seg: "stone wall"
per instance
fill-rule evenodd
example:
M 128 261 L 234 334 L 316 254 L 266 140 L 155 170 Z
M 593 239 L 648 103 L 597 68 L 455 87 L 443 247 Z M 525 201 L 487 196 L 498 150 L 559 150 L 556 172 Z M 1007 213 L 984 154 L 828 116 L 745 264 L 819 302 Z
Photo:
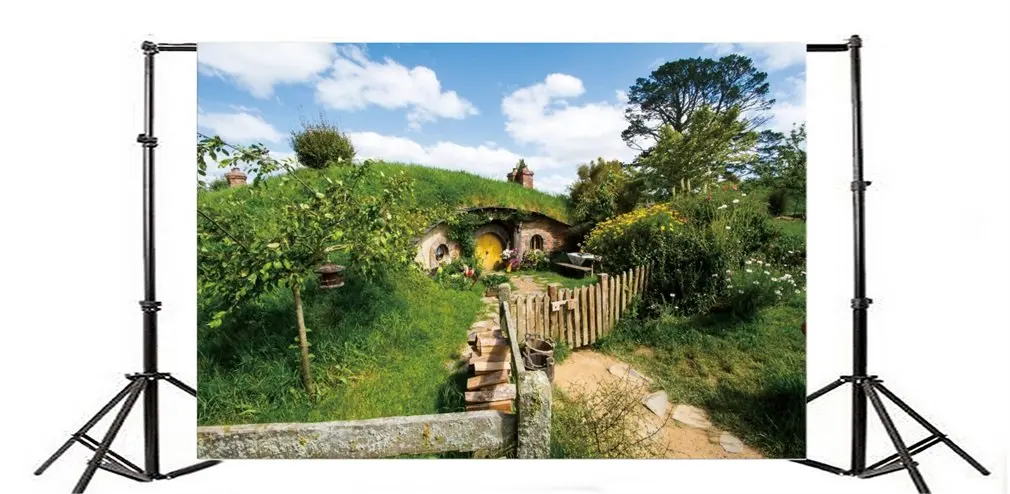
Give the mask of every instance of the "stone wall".
M 521 247 L 520 252 L 524 252 L 530 249 L 531 241 L 535 235 L 540 235 L 543 239 L 543 250 L 546 252 L 553 252 L 563 247 L 565 243 L 565 234 L 568 227 L 561 223 L 548 218 L 537 218 L 532 220 L 523 222 L 520 228 L 520 243 Z

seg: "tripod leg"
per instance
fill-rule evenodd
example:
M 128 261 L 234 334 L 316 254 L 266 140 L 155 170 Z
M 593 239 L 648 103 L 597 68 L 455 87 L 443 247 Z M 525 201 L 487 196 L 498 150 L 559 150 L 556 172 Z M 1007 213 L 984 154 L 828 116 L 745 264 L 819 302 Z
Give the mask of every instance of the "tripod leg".
M 828 393 L 833 390 L 847 382 L 843 379 L 839 379 L 835 381 L 809 395 L 806 399 L 806 402 L 809 403 L 821 396 Z
M 909 473 L 919 493 L 926 494 L 930 492 L 927 486 L 902 439 L 874 388 L 871 380 L 865 380 L 860 384 L 876 411 L 884 427 L 897 450 L 902 463 Z
M 106 434 L 79 480 L 74 489 L 74 494 L 78 494 L 83 493 L 89 483 L 97 470 L 132 408 L 141 393 L 146 387 L 147 381 L 142 379 L 136 379 L 130 386 L 129 394 Z
M 92 428 L 98 422 L 121 401 L 126 397 L 135 382 L 131 381 L 109 402 L 82 427 L 74 434 L 50 457 L 33 473 L 40 476 L 46 470 L 76 442 Z
M 169 375 L 165 379 L 171 384 L 175 386 L 194 397 L 196 397 L 196 389 L 192 388 L 181 381 Z
M 944 434 L 895 395 L 881 383 L 877 383 L 873 385 L 891 401 L 899 407 L 903 411 L 916 421 L 946 445 L 983 475 L 988 475 L 991 473 L 986 469 L 966 452 L 958 446 Z

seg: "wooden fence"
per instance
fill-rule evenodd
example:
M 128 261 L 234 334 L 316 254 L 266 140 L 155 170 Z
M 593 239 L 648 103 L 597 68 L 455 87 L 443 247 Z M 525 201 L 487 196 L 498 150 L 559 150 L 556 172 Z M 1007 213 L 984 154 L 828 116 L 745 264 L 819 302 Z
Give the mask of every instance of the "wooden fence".
M 648 266 L 640 266 L 615 275 L 600 274 L 598 283 L 574 289 L 563 289 L 557 284 L 548 285 L 548 292 L 511 296 L 509 310 L 515 322 L 518 339 L 523 341 L 527 335 L 543 335 L 558 341 L 565 341 L 573 349 L 591 345 L 600 338 L 610 333 L 619 321 L 632 298 L 642 295 L 647 288 L 650 271 Z

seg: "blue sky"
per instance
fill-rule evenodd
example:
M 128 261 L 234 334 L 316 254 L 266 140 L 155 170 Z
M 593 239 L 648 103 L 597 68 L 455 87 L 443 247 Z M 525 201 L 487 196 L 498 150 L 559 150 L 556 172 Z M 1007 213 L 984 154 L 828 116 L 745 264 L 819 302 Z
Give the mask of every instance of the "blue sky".
M 201 43 L 199 49 L 198 123 L 200 132 L 219 135 L 230 143 L 262 143 L 280 157 L 291 156 L 288 134 L 299 127 L 302 119 L 315 119 L 321 111 L 351 137 L 360 158 L 378 158 L 468 171 L 502 180 L 518 159 L 524 157 L 535 173 L 535 188 L 550 192 L 563 192 L 574 179 L 578 164 L 597 158 L 629 160 L 637 154 L 619 138 L 624 127 L 625 90 L 663 62 L 690 57 L 713 57 L 735 52 L 751 57 L 760 70 L 768 72 L 771 91 L 776 99 L 767 127 L 783 131 L 805 120 L 805 45 L 801 43 L 742 44 L 630 43 L 584 44 L 397 44 L 337 45 L 322 43 Z

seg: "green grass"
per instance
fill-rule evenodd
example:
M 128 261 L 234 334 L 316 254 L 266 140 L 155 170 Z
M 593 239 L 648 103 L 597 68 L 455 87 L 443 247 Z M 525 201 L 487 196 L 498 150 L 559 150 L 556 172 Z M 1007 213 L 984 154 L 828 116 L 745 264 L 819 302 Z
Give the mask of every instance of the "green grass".
M 566 276 L 553 271 L 548 271 L 520 270 L 509 274 L 510 279 L 515 277 L 530 276 L 538 283 L 542 284 L 546 291 L 546 286 L 551 283 L 559 283 L 562 288 L 572 289 L 598 282 L 598 276 L 594 275 L 587 275 L 582 278 L 575 278 Z
M 775 218 L 771 220 L 772 227 L 785 235 L 794 236 L 800 238 L 806 238 L 806 223 L 805 221 L 793 219 L 794 220 Z
M 202 425 L 279 422 L 310 422 L 461 411 L 466 369 L 449 369 L 445 363 L 455 360 L 466 341 L 466 333 L 481 305 L 479 290 L 461 291 L 440 288 L 435 282 L 414 271 L 376 285 L 349 278 L 341 289 L 321 290 L 312 285 L 304 290 L 305 317 L 314 356 L 313 371 L 319 396 L 312 404 L 300 385 L 297 350 L 290 348 L 297 334 L 291 293 L 280 289 L 245 307 L 218 329 L 208 329 L 205 325 L 210 308 L 202 307 L 198 340 L 198 422 Z
M 383 174 L 389 176 L 402 172 L 415 181 L 415 204 L 437 216 L 443 214 L 448 210 L 464 207 L 507 207 L 540 213 L 563 222 L 568 222 L 568 199 L 565 195 L 549 194 L 501 180 L 494 180 L 463 171 L 454 171 L 409 164 L 374 162 L 373 175 Z M 266 180 L 269 192 L 265 198 L 251 199 L 247 188 L 229 188 L 213 192 L 201 191 L 198 200 L 201 206 L 213 207 L 229 200 L 241 200 L 249 212 L 267 211 L 275 206 L 278 198 L 290 197 L 304 191 L 304 187 L 294 180 L 283 183 L 279 177 L 273 177 Z M 297 177 L 307 184 L 321 184 L 327 176 L 332 180 L 342 179 L 348 174 L 347 168 L 334 167 L 325 170 L 299 169 L 296 173 Z M 359 185 L 361 193 L 372 194 L 379 190 L 379 182 L 375 176 Z M 443 218 L 433 216 L 432 222 Z
M 805 339 L 800 330 L 805 313 L 801 302 L 763 308 L 755 321 L 743 322 L 722 316 L 680 317 L 667 313 L 643 321 L 634 318 L 622 319 L 618 329 L 598 345 L 602 350 L 628 362 L 656 381 L 656 385 L 666 391 L 672 402 L 696 405 L 707 410 L 713 423 L 731 432 L 772 458 L 805 458 Z M 641 344 L 650 347 L 654 352 L 634 352 Z

